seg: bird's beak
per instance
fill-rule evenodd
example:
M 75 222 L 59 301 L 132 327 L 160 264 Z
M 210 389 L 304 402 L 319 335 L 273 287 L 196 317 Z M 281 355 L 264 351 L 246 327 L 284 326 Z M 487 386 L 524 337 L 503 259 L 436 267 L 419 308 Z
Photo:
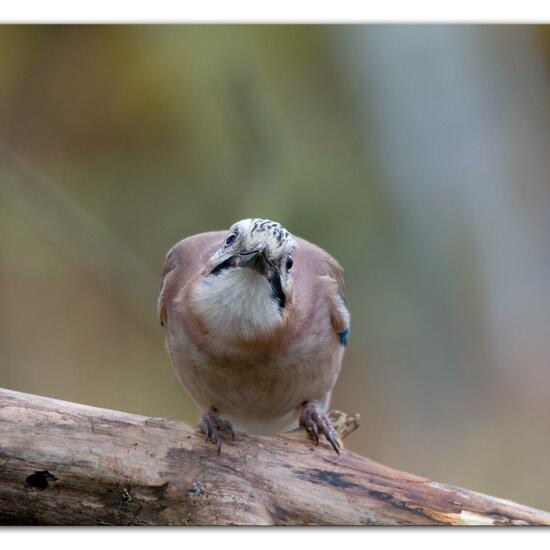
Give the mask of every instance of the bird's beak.
M 256 270 L 260 273 L 265 275 L 268 271 L 269 265 L 265 255 L 267 247 L 266 243 L 261 243 L 255 250 L 239 254 L 238 265 L 240 267 L 248 267 Z

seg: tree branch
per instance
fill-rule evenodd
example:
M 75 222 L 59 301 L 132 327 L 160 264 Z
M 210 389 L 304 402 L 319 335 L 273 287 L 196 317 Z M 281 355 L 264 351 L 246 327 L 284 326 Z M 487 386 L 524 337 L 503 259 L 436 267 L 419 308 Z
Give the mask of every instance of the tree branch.
M 213 445 L 205 443 L 196 429 L 179 422 L 101 409 L 0 389 L 0 524 L 92 525 L 101 524 L 128 525 L 317 524 L 435 525 L 439 524 L 550 525 L 549 513 L 397 471 L 344 450 L 339 457 L 323 442 L 317 447 L 297 434 L 270 437 L 250 436 L 238 433 L 235 442 L 225 440 L 221 456 L 217 455 Z M 357 418 L 341 414 L 335 419 L 342 437 L 357 425 Z

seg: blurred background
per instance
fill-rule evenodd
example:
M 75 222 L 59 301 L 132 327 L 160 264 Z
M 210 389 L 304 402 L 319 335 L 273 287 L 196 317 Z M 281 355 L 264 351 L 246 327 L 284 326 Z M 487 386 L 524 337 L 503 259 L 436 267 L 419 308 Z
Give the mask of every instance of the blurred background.
M 362 414 L 362 427 L 346 441 L 351 449 L 396 468 L 550 510 L 550 147 L 550 27 L 463 26 L 128 26 L 3 26 L 0 35 L 0 387 L 132 412 L 196 422 L 199 413 L 171 371 L 155 309 L 165 252 L 178 240 L 196 232 L 225 228 L 242 217 L 269 217 L 330 251 L 345 267 L 353 330 L 332 407 Z

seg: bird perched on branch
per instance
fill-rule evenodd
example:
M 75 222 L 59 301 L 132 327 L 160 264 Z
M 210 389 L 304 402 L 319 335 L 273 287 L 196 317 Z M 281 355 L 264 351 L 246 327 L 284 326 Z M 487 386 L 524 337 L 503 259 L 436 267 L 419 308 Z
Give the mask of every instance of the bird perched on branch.
M 220 430 L 234 435 L 233 423 L 238 430 L 264 434 L 288 431 L 303 425 L 317 441 L 322 433 L 338 453 L 339 445 L 334 429 L 326 415 L 332 389 L 339 373 L 350 330 L 350 318 L 345 303 L 345 289 L 341 266 L 328 253 L 306 240 L 294 237 L 278 223 L 261 219 L 246 219 L 233 224 L 229 230 L 204 233 L 185 238 L 174 246 L 167 254 L 158 306 L 161 323 L 166 329 L 166 347 L 177 376 L 203 411 L 199 425 L 205 436 L 221 448 Z

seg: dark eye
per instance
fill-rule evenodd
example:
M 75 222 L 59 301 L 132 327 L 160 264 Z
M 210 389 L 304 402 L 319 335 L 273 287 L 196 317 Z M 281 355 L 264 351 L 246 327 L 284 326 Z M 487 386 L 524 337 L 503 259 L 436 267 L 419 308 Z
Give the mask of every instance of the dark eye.
M 293 259 L 291 255 L 289 255 L 287 261 L 286 265 L 286 269 L 289 270 L 292 268 L 293 264 Z
M 233 233 L 227 237 L 227 238 L 225 242 L 226 246 L 228 246 L 232 244 L 235 240 L 236 239 L 236 235 Z

